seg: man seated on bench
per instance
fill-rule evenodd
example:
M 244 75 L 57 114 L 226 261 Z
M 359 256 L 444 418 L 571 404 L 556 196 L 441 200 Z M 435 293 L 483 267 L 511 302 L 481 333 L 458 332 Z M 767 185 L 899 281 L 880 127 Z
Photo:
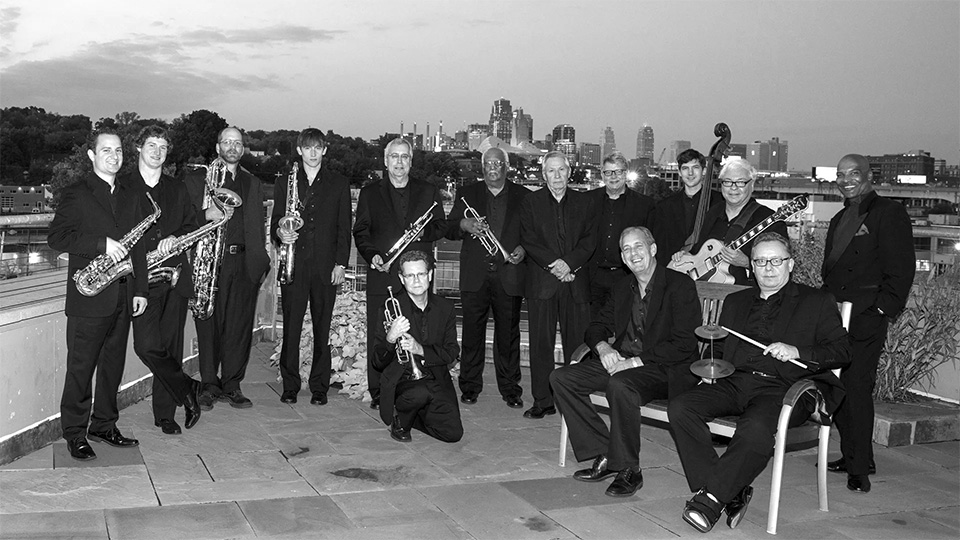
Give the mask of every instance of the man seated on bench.
M 782 400 L 792 384 L 803 378 L 812 378 L 824 399 L 826 412 L 832 414 L 843 398 L 841 381 L 829 370 L 849 364 L 850 346 L 833 295 L 790 281 L 794 263 L 789 240 L 776 233 L 766 232 L 757 238 L 752 249 L 751 263 L 759 288 L 740 291 L 726 297 L 719 324 L 762 344 L 762 348 L 734 335 L 726 336 L 722 355 L 737 368 L 734 373 L 711 384 L 702 385 L 671 400 L 668 406 L 670 425 L 689 487 L 697 493 L 686 505 L 681 517 L 700 532 L 709 532 L 725 510 L 729 527 L 735 528 L 744 516 L 753 491 L 750 484 L 763 471 L 774 452 L 774 442 Z M 727 415 L 739 415 L 736 431 L 721 458 L 713 448 L 707 422 Z M 808 393 L 795 407 L 790 426 L 800 425 L 819 406 Z
M 618 474 L 606 491 L 609 496 L 623 497 L 633 495 L 643 484 L 639 461 L 640 446 L 641 406 L 653 400 L 668 398 L 696 385 L 698 379 L 689 371 L 690 364 L 697 359 L 697 340 L 694 331 L 701 321 L 701 311 L 695 283 L 686 275 L 658 265 L 655 257 L 657 249 L 652 233 L 645 227 L 628 227 L 621 233 L 619 242 L 622 260 L 632 273 L 613 285 L 610 298 L 585 333 L 585 341 L 592 351 L 583 361 L 557 369 L 549 377 L 555 401 L 568 426 L 573 450 L 578 461 L 594 459 L 593 466 L 573 473 L 576 480 L 595 482 L 613 474 Z M 591 403 L 588 395 L 596 391 L 605 391 L 610 407 L 611 426 L 609 430 Z M 612 346 L 607 340 L 615 337 Z

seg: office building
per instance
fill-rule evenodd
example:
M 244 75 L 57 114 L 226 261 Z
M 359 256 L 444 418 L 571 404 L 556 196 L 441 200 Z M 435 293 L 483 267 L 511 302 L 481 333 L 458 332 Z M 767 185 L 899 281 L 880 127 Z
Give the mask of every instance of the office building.
M 787 141 L 781 141 L 776 137 L 766 141 L 757 141 L 746 144 L 746 154 L 745 158 L 756 168 L 760 171 L 783 172 L 787 172 L 788 145 Z
M 677 156 L 684 151 L 690 149 L 691 145 L 690 141 L 684 140 L 674 140 L 669 143 L 663 160 L 660 160 L 664 163 L 677 163 Z
M 654 132 L 652 127 L 646 124 L 638 131 L 637 142 L 637 151 L 636 156 L 639 158 L 646 158 L 652 161 L 654 158 Z
M 501 98 L 495 101 L 491 109 L 491 113 L 489 122 L 490 130 L 490 134 L 496 136 L 502 140 L 509 141 L 512 139 L 513 121 L 513 113 L 510 101 L 501 97 Z
M 600 143 L 602 156 L 606 157 L 616 150 L 615 136 L 614 131 L 611 126 L 607 126 L 602 133 Z
M 523 142 L 533 142 L 533 125 L 532 116 L 524 113 L 522 108 L 519 108 L 513 112 L 513 124 L 512 137 L 510 141 L 511 146 L 519 147 Z
M 591 165 L 599 168 L 602 157 L 601 150 L 601 146 L 597 144 L 582 142 L 584 143 L 580 143 L 579 165 Z
M 555 127 L 552 132 L 552 140 L 555 145 L 562 140 L 572 143 L 576 142 L 574 127 L 569 124 L 560 124 Z

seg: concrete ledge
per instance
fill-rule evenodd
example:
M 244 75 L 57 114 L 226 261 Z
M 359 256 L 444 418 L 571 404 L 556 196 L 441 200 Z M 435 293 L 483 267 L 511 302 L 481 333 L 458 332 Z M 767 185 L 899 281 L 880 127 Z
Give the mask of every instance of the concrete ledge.
M 875 402 L 874 442 L 888 447 L 956 440 L 960 439 L 960 406 L 930 399 L 923 398 L 915 403 L 897 403 Z

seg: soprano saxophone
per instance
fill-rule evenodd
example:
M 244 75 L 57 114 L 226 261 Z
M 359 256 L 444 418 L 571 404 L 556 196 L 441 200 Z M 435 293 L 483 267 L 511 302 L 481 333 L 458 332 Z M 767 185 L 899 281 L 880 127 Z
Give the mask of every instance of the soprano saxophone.
M 133 265 L 129 256 L 116 263 L 108 254 L 101 254 L 90 262 L 86 267 L 76 272 L 73 277 L 78 291 L 85 296 L 91 297 L 100 293 L 110 284 L 133 271 Z M 128 252 L 146 232 L 159 218 L 162 211 L 148 192 L 147 197 L 153 206 L 154 212 L 143 220 L 120 239 L 120 243 Z
M 225 237 L 225 224 L 227 220 L 223 220 L 222 224 L 198 240 L 195 247 L 193 263 L 194 297 L 188 302 L 195 319 L 202 320 L 208 319 L 213 313 L 219 270 L 223 260 Z M 206 188 L 205 203 L 211 203 L 215 198 L 215 190 L 222 187 L 227 173 L 226 163 L 221 158 L 216 158 L 210 165 L 205 167 L 207 171 L 205 180 Z M 204 203 L 205 208 L 209 205 Z
M 288 232 L 295 232 L 303 226 L 304 222 L 300 215 L 299 208 L 300 202 L 299 198 L 297 176 L 299 167 L 295 162 L 287 179 L 286 203 L 285 207 L 286 213 L 278 222 L 278 227 Z M 295 251 L 295 242 L 283 242 L 278 253 L 278 269 L 277 273 L 279 282 L 285 285 L 292 283 L 293 279 Z

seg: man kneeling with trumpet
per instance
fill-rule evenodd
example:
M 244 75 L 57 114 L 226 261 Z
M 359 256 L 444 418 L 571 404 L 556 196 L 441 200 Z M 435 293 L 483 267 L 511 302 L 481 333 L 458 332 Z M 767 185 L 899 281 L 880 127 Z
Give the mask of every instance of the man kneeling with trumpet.
M 375 355 L 372 361 L 377 369 L 382 371 L 380 413 L 384 422 L 390 425 L 391 437 L 400 442 L 410 442 L 410 428 L 416 428 L 441 441 L 456 442 L 462 438 L 463 429 L 455 391 L 449 372 L 449 366 L 456 362 L 460 351 L 457 339 L 453 302 L 430 293 L 434 264 L 433 257 L 426 252 L 415 250 L 402 254 L 397 265 L 404 292 L 394 297 L 392 287 L 388 288 L 390 296 L 384 305 L 383 324 L 374 326 Z

